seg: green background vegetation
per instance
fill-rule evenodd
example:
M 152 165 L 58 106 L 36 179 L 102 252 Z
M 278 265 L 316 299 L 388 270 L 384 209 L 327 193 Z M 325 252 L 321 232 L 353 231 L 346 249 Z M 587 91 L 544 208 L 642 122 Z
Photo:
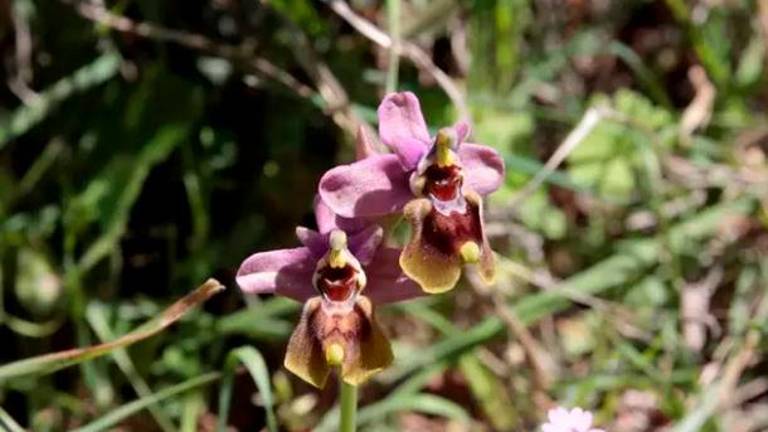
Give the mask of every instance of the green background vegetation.
M 452 80 L 472 117 L 473 141 L 495 147 L 507 160 L 507 182 L 487 202 L 487 229 L 499 258 L 499 282 L 489 290 L 466 281 L 450 294 L 383 308 L 379 317 L 394 342 L 397 362 L 361 390 L 361 430 L 532 430 L 554 403 L 594 410 L 598 424 L 614 431 L 768 431 L 767 341 L 768 323 L 768 141 L 766 64 L 768 4 L 765 0 L 521 0 L 351 1 L 353 11 L 383 29 L 396 28 L 410 49 L 395 68 L 387 51 L 361 34 L 333 10 L 344 3 L 301 0 L 126 0 L 99 2 L 12 0 L 0 3 L 0 51 L 3 56 L 0 105 L 0 363 L 115 339 L 154 317 L 212 276 L 228 287 L 154 337 L 54 373 L 62 359 L 0 367 L 0 427 L 39 431 L 82 430 L 214 430 L 219 426 L 251 431 L 277 423 L 284 430 L 335 430 L 335 385 L 318 392 L 281 369 L 282 355 L 300 306 L 283 298 L 243 298 L 232 279 L 241 260 L 253 251 L 295 246 L 294 226 L 314 224 L 310 206 L 320 174 L 335 164 L 352 161 L 357 122 L 376 123 L 375 109 L 389 79 L 420 96 L 430 128 L 452 123 L 461 112 L 434 76 L 437 67 Z M 597 113 L 599 121 L 539 188 L 521 192 L 587 112 Z M 399 7 L 401 18 L 394 28 L 387 8 Z

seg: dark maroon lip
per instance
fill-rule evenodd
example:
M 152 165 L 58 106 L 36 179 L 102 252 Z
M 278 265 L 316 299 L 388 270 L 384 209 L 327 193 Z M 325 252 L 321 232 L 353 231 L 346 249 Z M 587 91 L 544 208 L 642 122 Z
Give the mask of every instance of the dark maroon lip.
M 352 265 L 348 264 L 340 268 L 334 268 L 330 266 L 326 266 L 318 271 L 317 288 L 328 300 L 335 301 L 344 301 L 350 298 L 358 289 L 357 276 L 358 271 Z
M 424 193 L 429 196 L 441 201 L 449 201 L 457 199 L 461 191 L 463 180 L 461 167 L 454 165 L 443 167 L 433 164 L 428 167 L 424 172 L 425 182 Z
M 467 202 L 465 212 L 453 211 L 447 214 L 442 213 L 433 207 L 429 214 L 424 218 L 422 232 L 424 242 L 443 254 L 448 255 L 455 255 L 466 241 L 473 241 L 479 244 L 482 242 L 482 230 L 478 207 Z

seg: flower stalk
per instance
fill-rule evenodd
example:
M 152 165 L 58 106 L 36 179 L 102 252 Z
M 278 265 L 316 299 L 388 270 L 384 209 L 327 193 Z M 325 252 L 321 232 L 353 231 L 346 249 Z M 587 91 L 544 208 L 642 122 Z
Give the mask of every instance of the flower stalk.
M 357 396 L 357 386 L 349 384 L 344 381 L 341 371 L 337 369 L 339 392 L 340 413 L 339 428 L 340 432 L 354 432 L 356 428 Z M 344 360 L 344 348 L 338 344 L 331 344 L 326 350 L 325 354 L 327 363 L 330 367 L 340 368 Z
M 389 61 L 385 85 L 387 93 L 391 93 L 396 91 L 398 86 L 400 52 L 400 0 L 387 0 L 386 4 L 388 19 L 388 28 L 392 42 L 389 51 L 388 63 Z
M 346 383 L 343 379 L 339 378 L 340 394 L 340 432 L 354 432 L 356 429 L 357 405 L 357 386 Z

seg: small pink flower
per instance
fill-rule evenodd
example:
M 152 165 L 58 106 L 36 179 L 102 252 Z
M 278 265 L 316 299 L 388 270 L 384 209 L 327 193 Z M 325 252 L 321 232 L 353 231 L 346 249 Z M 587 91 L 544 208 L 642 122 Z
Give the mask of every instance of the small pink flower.
M 561 407 L 553 409 L 549 410 L 548 415 L 548 422 L 541 426 L 541 432 L 606 432 L 601 429 L 592 428 L 593 414 L 580 408 L 575 408 L 570 411 Z

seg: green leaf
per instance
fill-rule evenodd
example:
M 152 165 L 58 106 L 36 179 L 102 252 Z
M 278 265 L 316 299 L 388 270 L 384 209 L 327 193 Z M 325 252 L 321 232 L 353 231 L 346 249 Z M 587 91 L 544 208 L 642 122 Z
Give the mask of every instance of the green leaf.
M 712 80 L 720 89 L 726 89 L 730 84 L 731 70 L 730 57 L 732 48 L 730 43 L 731 39 L 728 35 L 726 11 L 722 8 L 711 8 L 706 16 L 706 21 L 700 24 L 695 23 L 690 26 L 690 35 L 696 54 Z
M 76 93 L 81 92 L 107 81 L 116 75 L 119 70 L 120 56 L 112 51 L 99 57 L 91 63 L 80 68 L 71 75 L 60 80 L 39 94 L 39 98 L 32 103 L 19 108 L 7 118 L 0 120 L 0 150 L 11 140 L 25 133 L 43 120 L 62 102 Z
M 217 431 L 224 432 L 228 429 L 226 425 L 229 413 L 235 374 L 238 363 L 243 363 L 254 381 L 259 392 L 266 411 L 267 427 L 272 432 L 278 432 L 277 421 L 273 410 L 274 402 L 270 381 L 270 375 L 265 362 L 260 352 L 251 346 L 244 346 L 230 352 L 226 359 L 219 397 L 218 422 Z
M 150 396 L 141 398 L 127 404 L 123 405 L 100 418 L 80 428 L 74 430 L 71 432 L 95 432 L 107 430 L 121 421 L 148 407 L 175 396 L 184 393 L 193 389 L 207 385 L 219 379 L 222 376 L 216 372 L 211 372 L 191 379 L 160 391 Z
M 290 335 L 294 327 L 293 321 L 279 318 L 294 313 L 300 310 L 301 305 L 293 300 L 277 296 L 249 307 L 243 310 L 232 313 L 217 319 L 215 325 L 216 332 L 223 335 L 230 334 L 241 334 L 253 338 L 265 340 L 284 340 Z
M 758 84 L 760 80 L 764 78 L 765 43 L 765 39 L 759 31 L 752 38 L 743 52 L 735 74 L 735 83 L 739 88 L 746 89 Z
M 119 158 L 114 159 L 89 185 L 81 195 L 75 198 L 75 206 L 87 206 L 93 209 L 98 208 L 100 214 L 108 215 L 103 224 L 103 233 L 88 248 L 80 259 L 78 264 L 82 272 L 89 270 L 100 260 L 110 254 L 124 232 L 133 205 L 140 193 L 147 177 L 154 166 L 166 159 L 172 150 L 180 143 L 187 134 L 187 128 L 177 124 L 171 124 L 160 129 L 135 158 L 129 161 Z M 67 219 L 71 221 L 77 216 L 69 210 Z
M 558 207 L 552 204 L 545 190 L 541 189 L 531 195 L 519 209 L 519 217 L 527 227 L 542 233 L 549 239 L 559 239 L 566 235 L 568 225 L 567 218 L 562 210 Z
M 110 353 L 113 359 L 123 373 L 128 379 L 137 395 L 141 397 L 151 397 L 152 391 L 146 381 L 142 378 L 125 348 L 116 348 Z M 86 309 L 86 319 L 98 337 L 103 342 L 112 340 L 115 338 L 108 322 L 106 307 L 104 304 L 97 302 L 91 302 Z M 166 432 L 174 432 L 176 428 L 168 415 L 160 405 L 150 405 L 148 408 L 162 430 Z
M 6 432 L 24 432 L 24 429 L 0 406 L 0 429 Z
M 312 2 L 305 0 L 270 0 L 269 3 L 273 8 L 302 28 L 312 36 L 316 37 L 326 32 L 326 22 L 318 14 Z
M 568 157 L 568 171 L 571 177 L 581 188 L 594 189 L 598 191 L 600 196 L 607 200 L 619 200 L 625 203 L 632 199 L 638 188 L 637 175 L 646 169 L 642 150 L 647 146 L 648 136 L 637 128 L 611 121 L 603 121 L 576 147 Z M 634 122 L 638 124 L 640 128 L 663 137 L 666 131 L 675 127 L 672 115 L 666 110 L 653 104 L 642 95 L 627 89 L 620 89 L 610 98 L 600 94 L 593 98 L 593 105 L 606 104 L 612 106 Z
M 470 417 L 463 407 L 451 401 L 441 397 L 429 394 L 404 394 L 387 398 L 363 408 L 358 412 L 357 425 L 360 427 L 399 412 L 416 412 L 448 418 L 464 423 L 469 423 Z M 330 432 L 338 429 L 338 409 L 334 409 L 328 413 L 321 424 L 314 428 L 314 432 Z
M 504 382 L 500 380 L 481 363 L 473 351 L 461 357 L 459 361 L 460 370 L 465 377 L 473 396 L 477 401 L 483 412 L 493 426 L 493 430 L 500 431 L 513 431 L 519 422 L 519 414 L 504 387 Z
M 464 408 L 457 404 L 444 398 L 429 394 L 416 394 L 388 399 L 378 404 L 371 405 L 360 410 L 358 418 L 358 425 L 366 424 L 383 416 L 402 411 L 411 411 L 444 417 L 459 421 L 463 423 L 468 423 L 470 418 Z
M 633 72 L 639 81 L 645 88 L 650 96 L 658 103 L 666 107 L 671 107 L 672 104 L 658 76 L 646 65 L 641 57 L 630 47 L 619 41 L 612 41 L 609 46 L 610 53 L 616 56 L 626 63 Z

